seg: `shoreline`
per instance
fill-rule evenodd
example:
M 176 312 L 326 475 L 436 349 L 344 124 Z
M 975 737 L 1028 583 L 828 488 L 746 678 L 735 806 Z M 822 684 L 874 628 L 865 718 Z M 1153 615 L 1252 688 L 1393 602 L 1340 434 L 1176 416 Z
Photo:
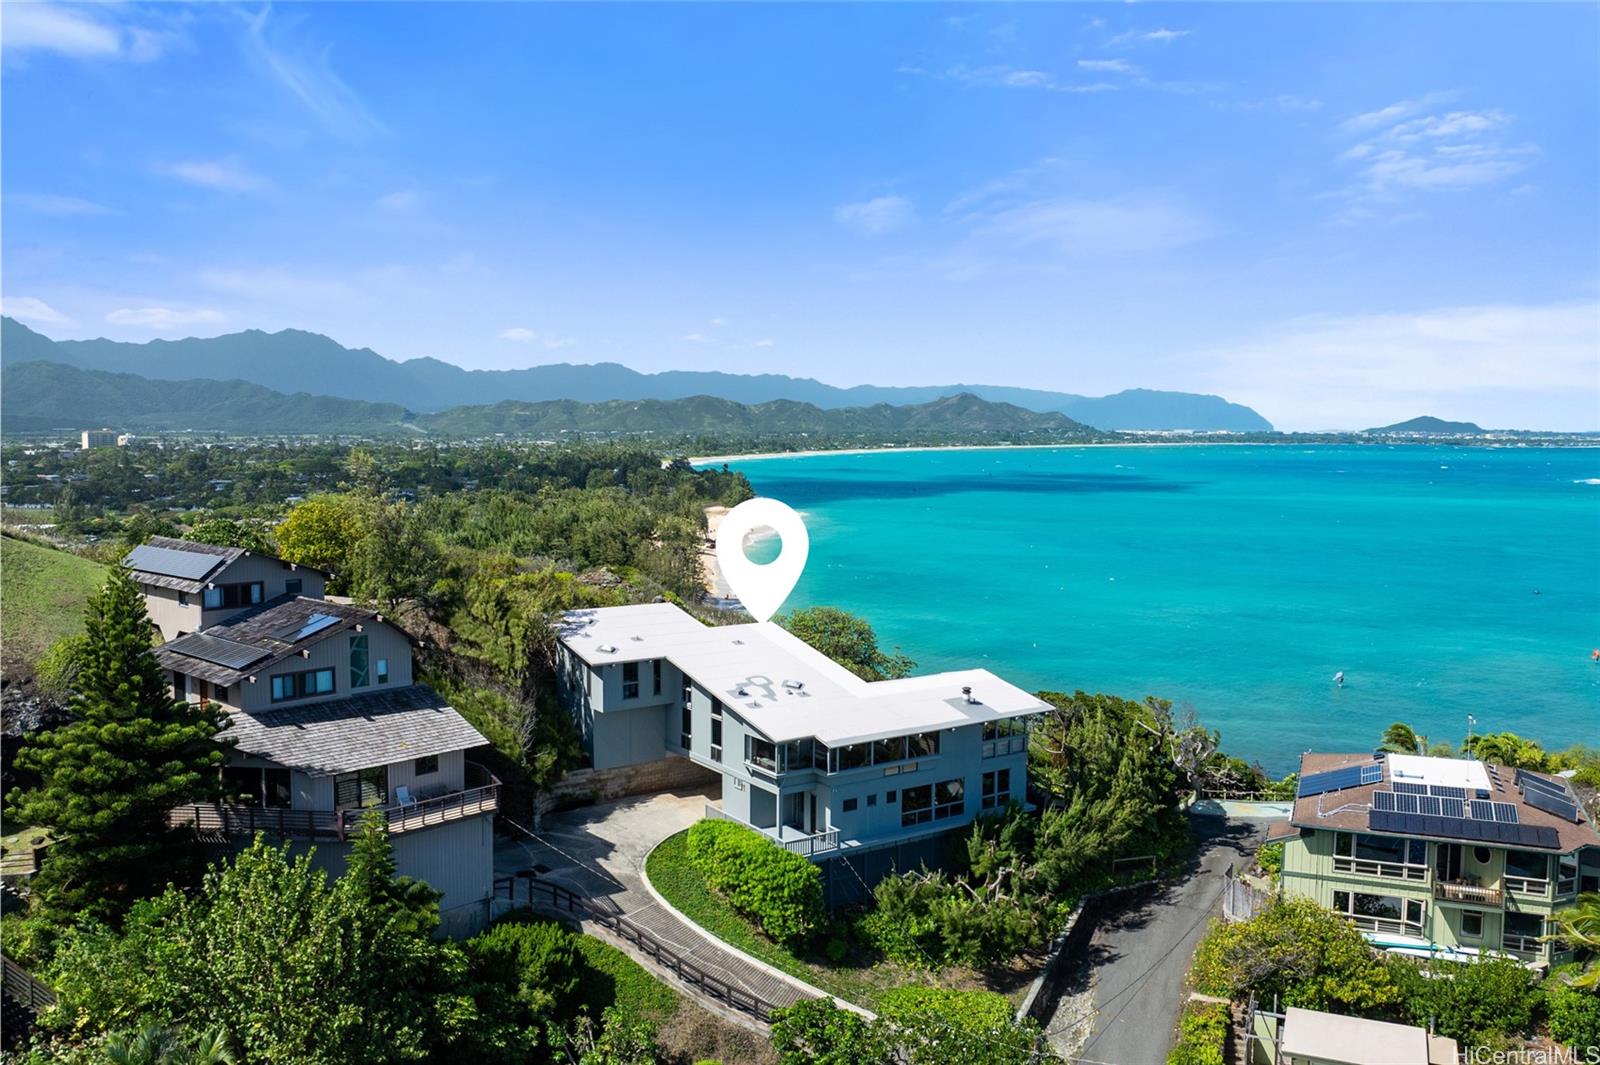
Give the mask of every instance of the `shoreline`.
M 1021 444 L 919 445 L 903 447 L 867 447 L 840 449 L 818 449 L 689 457 L 686 461 L 695 466 L 763 459 L 812 457 L 826 455 L 848 456 L 885 453 L 904 453 L 958 451 L 1010 451 L 1051 449 L 1181 447 L 1210 446 L 1272 446 L 1253 441 L 1174 440 L 1170 441 L 1139 441 L 1091 443 L 1085 442 L 1071 442 L 1040 444 Z

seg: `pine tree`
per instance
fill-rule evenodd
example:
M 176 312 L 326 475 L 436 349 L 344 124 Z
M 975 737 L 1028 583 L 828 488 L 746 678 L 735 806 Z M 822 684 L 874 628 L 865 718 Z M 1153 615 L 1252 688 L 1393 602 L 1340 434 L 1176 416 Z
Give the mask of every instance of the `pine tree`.
M 40 786 L 8 795 L 11 819 L 49 830 L 53 840 L 32 887 L 38 907 L 59 919 L 84 914 L 116 919 L 136 899 L 158 892 L 166 882 L 198 869 L 196 847 L 190 835 L 167 829 L 167 812 L 178 805 L 220 798 L 223 746 L 215 739 L 223 719 L 216 708 L 174 701 L 151 649 L 151 627 L 140 592 L 119 567 L 88 602 L 84 656 L 71 705 L 73 721 L 39 735 L 17 754 L 17 765 L 40 774 Z

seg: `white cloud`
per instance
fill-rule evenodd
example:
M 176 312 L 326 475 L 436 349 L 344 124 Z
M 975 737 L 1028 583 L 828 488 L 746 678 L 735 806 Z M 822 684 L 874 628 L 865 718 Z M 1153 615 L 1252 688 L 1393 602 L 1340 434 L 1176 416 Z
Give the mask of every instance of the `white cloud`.
M 42 300 L 34 297 L 2 297 L 0 301 L 0 313 L 20 320 L 56 324 L 71 324 L 73 320 Z
M 1118 58 L 1111 59 L 1081 59 L 1077 61 L 1077 66 L 1081 69 L 1094 72 L 1103 72 L 1125 74 L 1133 74 L 1138 73 L 1138 69 L 1125 60 Z
M 1002 238 L 1023 245 L 1045 245 L 1069 257 L 1103 259 L 1146 255 L 1170 250 L 1210 237 L 1216 229 L 1209 220 L 1175 201 L 1156 195 L 1131 195 L 1108 199 L 1087 199 L 1060 197 L 1030 200 L 987 211 L 976 217 L 975 234 L 981 238 Z
M 377 198 L 374 205 L 382 210 L 399 213 L 415 210 L 422 204 L 421 196 L 417 191 L 406 189 L 389 193 Z
M 77 58 L 112 57 L 119 54 L 122 46 L 121 35 L 115 27 L 109 26 L 82 12 L 55 4 L 37 3 L 9 3 L 0 8 L 0 26 L 3 30 L 3 44 L 6 51 L 48 51 Z
M 333 69 L 331 47 L 307 39 L 298 32 L 305 16 L 276 17 L 268 4 L 256 15 L 245 15 L 247 53 L 260 69 L 298 100 L 333 134 L 345 139 L 358 140 L 382 131 L 384 126 L 371 114 L 362 98 Z
M 148 10 L 112 5 L 93 5 L 89 8 L 42 2 L 0 4 L 0 43 L 7 54 L 20 55 L 32 52 L 46 52 L 78 59 L 123 59 L 141 62 L 158 58 L 173 44 L 183 37 L 170 26 L 154 24 L 158 19 Z M 146 24 L 135 23 L 134 18 L 144 19 Z
M 225 322 L 225 316 L 218 310 L 206 308 L 179 309 L 152 306 L 136 308 L 120 308 L 107 313 L 106 320 L 113 324 L 159 329 L 196 324 Z
M 1281 323 L 1237 344 L 1190 352 L 1177 359 L 1175 368 L 1192 371 L 1187 385 L 1207 388 L 1254 407 L 1281 427 L 1297 429 L 1366 428 L 1425 414 L 1471 420 L 1491 428 L 1596 429 L 1600 421 L 1600 304 L 1588 300 L 1537 305 L 1486 304 L 1397 313 L 1308 317 Z
M 725 319 L 718 317 L 711 319 L 709 324 L 714 327 L 718 327 L 719 328 L 724 327 L 728 324 Z
M 1105 82 L 1061 82 L 1048 72 L 1001 65 L 974 67 L 958 64 L 935 74 L 918 67 L 903 66 L 898 69 L 900 73 L 930 76 L 938 80 L 947 80 L 980 87 L 1045 90 L 1054 92 L 1091 94 L 1115 90 L 1118 86 Z
M 1144 31 L 1137 30 L 1124 32 L 1113 37 L 1108 41 L 1108 45 L 1117 45 L 1147 41 L 1161 43 L 1166 43 L 1189 35 L 1193 31 L 1187 30 L 1177 30 L 1163 27 L 1154 30 Z
M 510 327 L 497 334 L 497 339 L 522 343 L 537 343 L 545 349 L 556 349 L 568 347 L 577 343 L 575 338 L 550 335 L 543 335 L 532 329 L 524 327 Z
M 1380 206 L 1396 202 L 1406 193 L 1468 189 L 1498 184 L 1521 172 L 1538 149 L 1531 145 L 1507 143 L 1500 135 L 1514 122 L 1514 116 L 1497 109 L 1429 112 L 1430 104 L 1448 98 L 1443 93 L 1416 100 L 1403 101 L 1347 119 L 1340 128 L 1363 137 L 1340 152 L 1339 161 L 1356 166 L 1356 181 L 1336 195 L 1347 202 L 1341 219 L 1351 221 L 1373 216 Z
M 98 203 L 74 196 L 50 194 L 6 193 L 4 199 L 6 203 L 40 214 L 63 216 L 86 215 L 100 215 L 113 213 L 110 209 Z
M 703 343 L 707 341 L 708 337 L 700 333 L 691 333 L 683 336 L 681 339 L 686 342 L 699 343 Z
M 766 348 L 773 347 L 775 343 L 774 339 L 764 338 L 759 340 L 755 341 L 754 346 L 758 348 Z
M 844 204 L 835 208 L 834 215 L 837 220 L 862 232 L 873 235 L 880 235 L 904 228 L 915 222 L 916 214 L 912 201 L 902 196 L 880 196 L 863 202 Z
M 255 191 L 264 187 L 267 183 L 265 179 L 232 160 L 188 160 L 156 164 L 155 170 L 159 173 L 196 186 L 222 191 L 235 192 Z

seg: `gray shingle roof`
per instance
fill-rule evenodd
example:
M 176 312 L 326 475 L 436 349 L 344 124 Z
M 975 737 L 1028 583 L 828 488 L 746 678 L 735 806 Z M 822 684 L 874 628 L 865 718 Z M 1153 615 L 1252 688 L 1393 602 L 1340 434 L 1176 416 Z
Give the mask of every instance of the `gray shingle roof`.
M 237 739 L 239 750 L 312 775 L 328 775 L 485 745 L 488 741 L 426 685 L 413 685 L 392 690 L 256 713 L 238 712 L 230 715 L 222 739 Z
M 266 650 L 269 656 L 237 669 L 216 661 L 183 653 L 187 642 L 194 636 L 186 636 L 156 649 L 156 658 L 163 668 L 180 672 L 223 686 L 231 686 L 247 676 L 254 675 L 316 643 L 354 627 L 358 623 L 379 621 L 379 614 L 363 608 L 322 599 L 280 596 L 246 612 L 227 618 L 202 630 L 200 635 L 220 638 L 233 644 Z M 336 621 L 299 639 L 290 638 L 316 615 L 332 616 Z
M 225 567 L 249 552 L 240 548 L 215 545 L 160 536 L 154 536 L 128 554 L 123 561 L 136 582 L 197 594 Z M 172 553 L 192 557 L 193 565 L 170 565 Z

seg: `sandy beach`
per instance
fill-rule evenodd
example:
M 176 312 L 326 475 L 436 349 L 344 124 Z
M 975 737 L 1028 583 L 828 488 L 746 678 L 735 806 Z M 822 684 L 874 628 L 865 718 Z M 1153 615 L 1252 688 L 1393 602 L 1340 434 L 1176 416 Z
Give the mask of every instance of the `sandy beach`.
M 704 508 L 707 527 L 707 540 L 700 553 L 704 585 L 707 595 L 714 599 L 725 600 L 733 598 L 733 594 L 723 577 L 714 547 L 721 523 L 730 508 L 720 505 L 711 505 Z

